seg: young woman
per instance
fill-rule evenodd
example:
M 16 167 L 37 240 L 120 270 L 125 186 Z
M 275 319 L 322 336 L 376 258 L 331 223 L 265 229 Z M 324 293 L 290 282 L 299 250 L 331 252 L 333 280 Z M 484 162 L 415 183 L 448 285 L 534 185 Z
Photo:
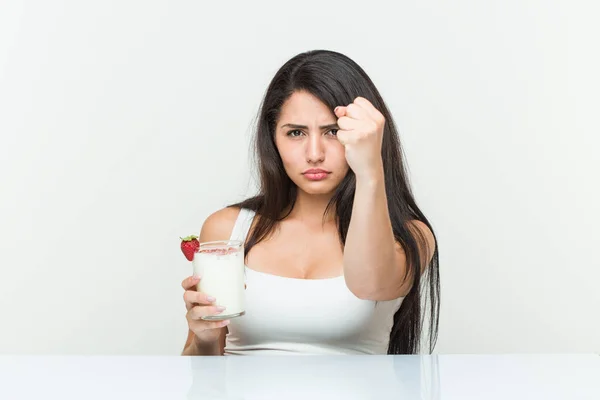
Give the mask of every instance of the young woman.
M 271 81 L 260 109 L 255 141 L 261 186 L 257 196 L 215 212 L 207 218 L 201 229 L 200 242 L 230 239 L 245 240 L 247 289 L 246 315 L 226 321 L 203 321 L 201 317 L 222 312 L 216 299 L 193 289 L 201 278 L 189 277 L 182 282 L 189 332 L 183 355 L 325 354 L 416 354 L 420 349 L 424 312 L 430 315 L 428 350 L 432 351 L 437 338 L 439 306 L 438 250 L 432 227 L 414 200 L 405 171 L 399 137 L 390 113 L 375 86 L 361 67 L 341 53 L 320 50 L 299 54 L 284 64 Z M 422 300 L 429 300 L 426 308 Z

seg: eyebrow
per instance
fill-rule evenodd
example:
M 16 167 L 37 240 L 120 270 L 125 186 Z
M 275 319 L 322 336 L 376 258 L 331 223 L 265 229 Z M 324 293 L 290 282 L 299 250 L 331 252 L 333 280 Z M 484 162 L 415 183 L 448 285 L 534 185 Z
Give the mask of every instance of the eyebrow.
M 285 127 L 296 129 L 308 129 L 308 126 L 304 125 L 292 124 L 288 123 L 281 126 L 281 128 L 287 128 Z M 324 125 L 319 127 L 319 129 L 339 129 L 338 124 L 336 123 L 332 123 L 334 124 Z

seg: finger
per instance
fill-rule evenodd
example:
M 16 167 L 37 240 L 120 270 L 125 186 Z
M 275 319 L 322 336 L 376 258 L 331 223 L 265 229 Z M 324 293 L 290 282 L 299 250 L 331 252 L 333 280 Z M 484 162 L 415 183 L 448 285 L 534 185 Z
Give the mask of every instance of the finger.
M 334 109 L 334 114 L 339 118 L 345 116 L 346 111 L 346 107 L 344 106 L 339 106 Z
M 363 97 L 357 97 L 354 101 L 354 103 L 358 105 L 367 112 L 369 116 L 377 121 L 384 117 L 383 116 L 379 110 L 377 110 L 370 101 Z
M 184 292 L 184 300 L 186 304 L 192 304 L 209 305 L 215 302 L 215 298 L 204 293 L 190 290 Z
M 190 324 L 190 328 L 194 327 L 194 331 L 198 330 L 202 330 L 219 329 L 229 325 L 230 321 L 231 320 L 211 321 L 206 321 L 203 320 L 199 321 L 192 321 Z M 201 327 L 200 329 L 196 329 L 196 326 Z
M 195 290 L 197 285 L 200 280 L 200 278 L 196 276 L 190 276 L 182 281 L 182 286 L 184 290 Z
M 360 96 L 359 96 L 354 99 L 353 103 L 359 105 L 367 110 L 371 108 L 374 109 L 374 107 L 370 101 L 364 97 Z
M 350 140 L 354 132 L 353 131 L 339 130 L 337 133 L 337 139 L 341 144 L 345 146 Z
M 345 116 L 357 120 L 363 120 L 371 117 L 368 111 L 360 105 L 355 103 L 352 103 L 346 107 Z
M 192 320 L 199 320 L 203 317 L 213 315 L 217 315 L 221 313 L 225 310 L 225 307 L 219 306 L 195 306 L 188 311 L 188 317 Z
M 341 130 L 345 130 L 349 131 L 354 129 L 357 125 L 357 120 L 345 116 L 340 118 L 339 118 L 337 122 L 338 126 Z M 338 133 L 339 135 L 339 130 Z

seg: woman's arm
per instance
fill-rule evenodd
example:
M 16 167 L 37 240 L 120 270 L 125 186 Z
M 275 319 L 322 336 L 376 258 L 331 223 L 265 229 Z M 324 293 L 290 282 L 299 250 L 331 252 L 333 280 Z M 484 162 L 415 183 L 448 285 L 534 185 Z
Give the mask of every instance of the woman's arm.
M 345 157 L 356 178 L 356 187 L 352 214 L 344 250 L 344 271 L 347 287 L 359 298 L 379 301 L 390 300 L 406 295 L 411 288 L 413 276 L 405 276 L 407 271 L 406 258 L 402 247 L 395 240 L 389 215 L 381 153 L 385 120 L 384 116 L 365 98 L 357 97 L 351 105 L 339 106 L 334 110 L 340 129 L 337 134 L 337 138 L 345 148 Z M 419 245 L 421 260 L 429 260 L 420 267 L 423 268 L 428 264 L 433 252 L 426 249 L 435 249 L 434 236 L 426 225 L 418 221 L 411 221 L 408 227 L 415 236 L 417 243 L 427 242 L 424 246 Z
M 210 355 L 218 356 L 223 355 L 224 351 L 226 332 L 227 328 L 223 327 L 218 341 L 210 344 L 202 344 L 197 341 L 195 336 L 193 332 L 189 329 L 188 337 L 182 353 L 182 355 L 186 356 L 199 355 L 212 356 Z
M 357 178 L 353 209 L 344 250 L 344 270 L 347 286 L 357 297 L 377 301 L 383 301 L 405 296 L 412 286 L 413 276 L 406 276 L 407 268 L 407 261 L 402 246 L 395 240 L 389 214 L 384 182 L 383 172 L 369 178 Z M 427 225 L 419 221 L 411 221 L 411 229 L 418 244 L 426 241 L 426 249 L 420 246 L 420 259 L 426 261 L 422 263 L 421 272 L 429 264 L 435 247 L 435 240 Z
M 238 208 L 230 207 L 220 210 L 210 215 L 203 224 L 199 238 L 199 242 L 204 242 L 220 240 L 227 240 L 231 235 L 235 222 L 240 211 Z M 227 327 L 221 327 L 219 331 L 217 340 L 212 339 L 208 341 L 198 340 L 198 336 L 190 329 L 188 329 L 188 336 L 181 355 L 223 355 L 225 343 L 226 335 L 228 331 Z M 186 287 L 185 290 L 196 290 L 192 287 Z M 187 280 L 182 284 L 186 285 Z M 216 337 L 211 334 L 211 338 Z

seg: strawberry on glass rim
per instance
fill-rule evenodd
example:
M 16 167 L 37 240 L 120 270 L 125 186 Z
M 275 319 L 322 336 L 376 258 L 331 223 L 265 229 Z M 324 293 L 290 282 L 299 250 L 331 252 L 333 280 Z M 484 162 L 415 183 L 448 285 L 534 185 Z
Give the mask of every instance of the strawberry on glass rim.
M 182 238 L 180 236 L 181 242 L 180 246 L 181 250 L 188 261 L 193 261 L 194 255 L 199 249 L 200 245 L 198 240 L 198 236 L 194 235 L 190 235 Z
M 202 248 L 198 240 L 198 236 L 194 235 L 184 237 L 180 237 L 181 241 L 181 250 L 188 261 L 193 261 L 195 252 L 206 253 L 218 255 L 228 255 L 236 253 L 238 251 L 234 247 L 220 248 L 211 248 L 210 246 L 211 242 L 205 243 L 206 247 Z

